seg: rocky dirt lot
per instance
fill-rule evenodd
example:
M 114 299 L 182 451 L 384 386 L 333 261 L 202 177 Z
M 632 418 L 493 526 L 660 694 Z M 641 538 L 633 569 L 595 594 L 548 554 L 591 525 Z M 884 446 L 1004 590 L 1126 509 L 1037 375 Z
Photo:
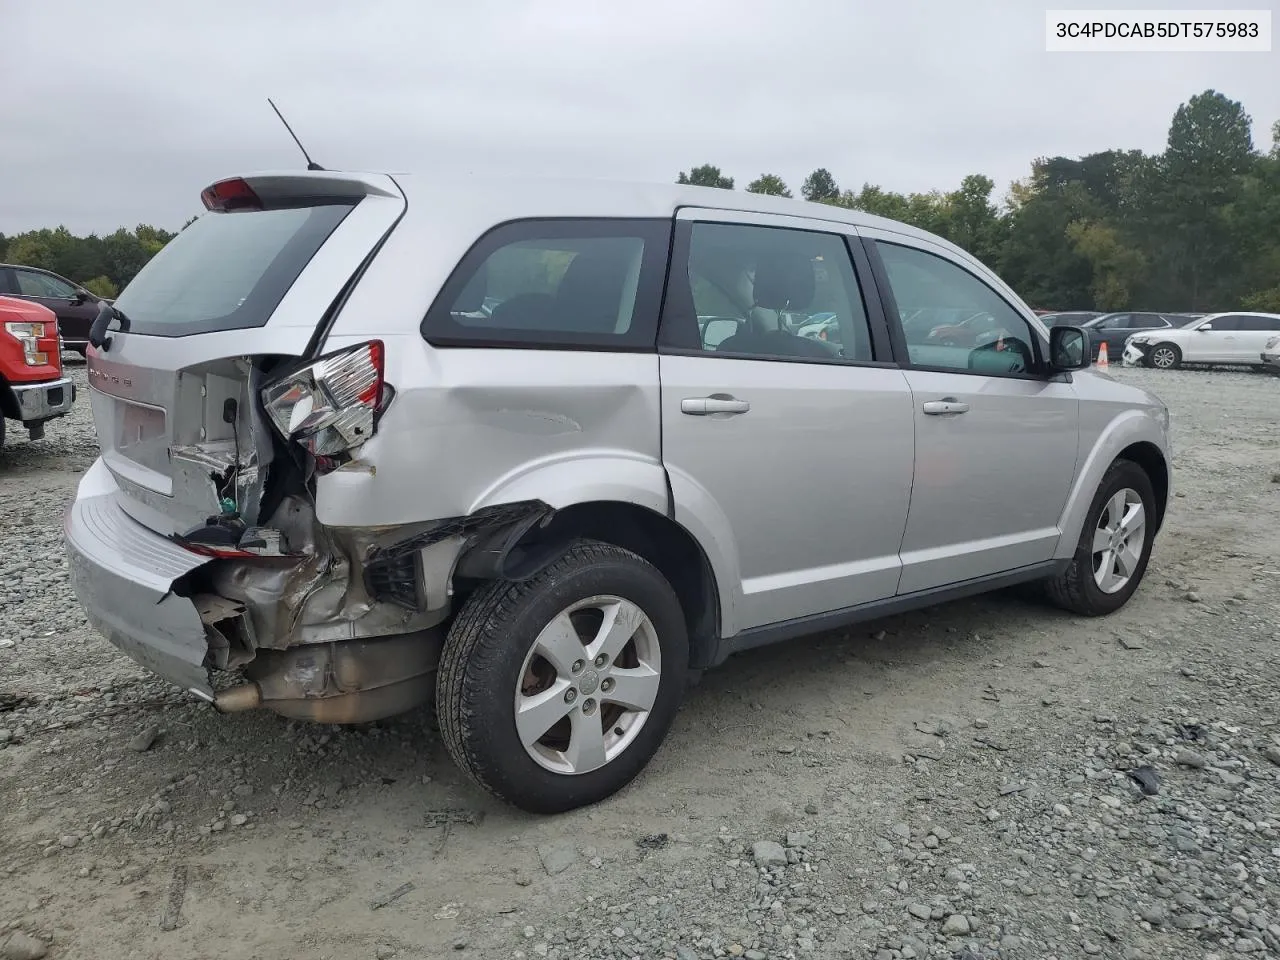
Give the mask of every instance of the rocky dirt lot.
M 0 465 L 0 958 L 195 959 L 273 958 L 716 958 L 1201 958 L 1280 954 L 1280 591 L 1280 440 L 1275 419 L 1280 380 L 1243 372 L 1113 370 L 1116 377 L 1153 386 L 1174 409 L 1177 496 L 1143 588 L 1127 608 L 1109 619 L 1085 622 L 1001 594 L 739 656 L 693 689 L 670 739 L 646 773 L 612 802 L 556 818 L 532 818 L 498 805 L 463 781 L 444 755 L 426 712 L 360 729 L 305 726 L 264 714 L 219 715 L 147 676 L 88 629 L 69 591 L 60 544 L 61 509 L 96 451 L 86 402 L 35 444 L 13 437 Z

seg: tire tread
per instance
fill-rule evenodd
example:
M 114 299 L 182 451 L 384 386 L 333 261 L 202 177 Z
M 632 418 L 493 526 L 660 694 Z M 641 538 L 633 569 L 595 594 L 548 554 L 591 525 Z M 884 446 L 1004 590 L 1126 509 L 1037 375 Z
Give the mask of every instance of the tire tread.
M 487 583 L 470 596 L 451 626 L 442 651 L 437 680 L 437 712 L 442 740 L 447 752 L 460 769 L 482 789 L 509 802 L 516 802 L 489 773 L 485 759 L 472 750 L 476 720 L 476 701 L 493 697 L 493 690 L 478 678 L 490 676 L 495 672 L 491 662 L 499 656 L 502 642 L 494 634 L 505 630 L 526 598 L 576 567 L 619 560 L 644 566 L 660 577 L 661 573 L 641 557 L 616 545 L 580 539 L 571 542 L 561 556 L 536 576 L 524 581 L 494 581 Z

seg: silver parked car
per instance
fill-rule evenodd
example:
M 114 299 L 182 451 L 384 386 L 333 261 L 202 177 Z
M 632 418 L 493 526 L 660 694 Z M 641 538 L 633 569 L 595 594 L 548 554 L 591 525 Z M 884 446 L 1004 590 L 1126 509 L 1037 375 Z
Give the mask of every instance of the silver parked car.
M 694 187 L 575 184 L 441 184 L 429 178 L 313 172 L 258 175 L 216 183 L 203 193 L 208 211 L 153 258 L 95 325 L 87 367 L 102 456 L 84 476 L 65 523 L 74 587 L 94 626 L 138 662 L 227 712 L 259 707 L 324 722 L 363 722 L 414 708 L 432 695 L 449 753 L 481 786 L 530 811 L 556 812 L 605 798 L 636 776 L 661 744 L 691 677 L 742 650 L 1017 583 L 1042 581 L 1051 600 L 1083 616 L 1118 610 L 1140 585 L 1170 491 L 1168 411 L 1155 397 L 1090 370 L 1088 334 L 1067 325 L 1048 331 L 998 277 L 951 243 L 898 223 L 824 205 Z M 1001 333 L 974 346 L 905 337 L 901 316 L 992 316 Z M 803 338 L 778 321 L 782 313 L 833 314 L 839 336 Z

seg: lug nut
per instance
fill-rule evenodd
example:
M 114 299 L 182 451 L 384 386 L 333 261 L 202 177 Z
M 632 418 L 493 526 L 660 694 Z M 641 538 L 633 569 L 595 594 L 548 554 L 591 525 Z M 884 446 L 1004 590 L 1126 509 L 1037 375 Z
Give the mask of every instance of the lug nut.
M 583 702 L 582 709 L 585 714 L 590 714 L 594 712 L 596 705 L 595 700 L 588 698 Z
M 598 668 L 605 666 L 608 661 L 608 656 L 601 654 L 594 659 L 594 665 Z
M 577 660 L 572 663 L 571 669 L 572 673 L 577 674 L 581 673 L 584 668 L 585 664 L 583 660 Z
M 577 693 L 576 689 L 570 688 L 565 693 L 564 698 L 565 704 L 573 703 L 577 697 Z
M 614 678 L 605 678 L 601 683 L 601 690 L 607 692 L 612 690 L 615 684 Z

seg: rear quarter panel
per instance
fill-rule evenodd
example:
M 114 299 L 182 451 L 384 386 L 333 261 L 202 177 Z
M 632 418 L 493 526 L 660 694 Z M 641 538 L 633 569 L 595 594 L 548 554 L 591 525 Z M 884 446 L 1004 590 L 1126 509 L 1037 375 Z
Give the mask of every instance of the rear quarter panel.
M 493 504 L 538 498 L 555 507 L 600 500 L 630 502 L 666 514 L 669 496 L 661 460 L 658 364 L 657 353 L 454 347 L 434 348 L 424 341 L 419 327 L 434 298 L 467 250 L 486 232 L 501 222 L 527 217 L 636 215 L 636 204 L 624 202 L 616 211 L 590 198 L 589 188 L 577 197 L 558 197 L 553 205 L 535 195 L 517 204 L 489 210 L 472 195 L 457 197 L 406 178 L 407 210 L 337 317 L 323 348 L 327 353 L 377 337 L 386 343 L 386 377 L 397 393 L 374 438 L 364 444 L 356 462 L 317 480 L 317 509 L 320 522 L 336 526 L 396 525 L 463 515 Z

